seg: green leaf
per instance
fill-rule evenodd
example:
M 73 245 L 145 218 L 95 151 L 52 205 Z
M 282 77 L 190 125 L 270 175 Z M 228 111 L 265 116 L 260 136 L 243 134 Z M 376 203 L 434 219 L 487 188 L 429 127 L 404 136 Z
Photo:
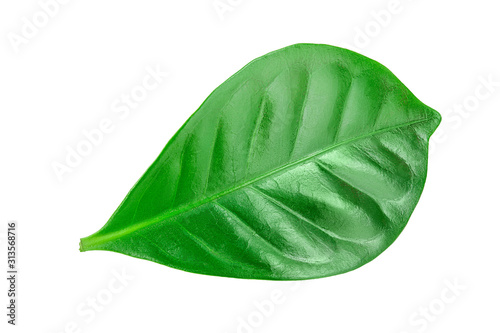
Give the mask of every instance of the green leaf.
M 427 169 L 428 139 L 442 119 L 438 113 L 420 102 L 388 69 L 376 62 L 351 51 L 326 45 L 296 44 L 268 54 L 251 62 L 216 89 L 172 138 L 156 160 L 132 189 L 104 227 L 96 233 L 81 240 L 80 251 L 104 250 L 122 253 L 190 272 L 240 278 L 287 280 L 318 278 L 350 271 L 372 260 L 388 247 L 403 230 L 423 190 Z

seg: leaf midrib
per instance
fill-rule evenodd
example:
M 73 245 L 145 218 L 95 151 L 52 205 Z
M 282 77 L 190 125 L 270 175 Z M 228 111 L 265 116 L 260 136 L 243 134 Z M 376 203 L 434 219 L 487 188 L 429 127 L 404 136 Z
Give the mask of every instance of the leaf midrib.
M 87 251 L 96 246 L 121 237 L 147 227 L 153 224 L 164 221 L 169 218 L 176 216 L 188 211 L 199 207 L 205 204 L 218 199 L 224 196 L 284 170 L 295 166 L 325 153 L 336 148 L 365 138 L 396 129 L 410 126 L 433 119 L 437 117 L 431 116 L 425 118 L 377 130 L 364 135 L 359 136 L 325 148 L 316 153 L 307 156 L 294 162 L 282 166 L 274 169 L 258 177 L 252 179 L 240 185 L 231 188 L 204 199 L 157 216 L 153 218 L 132 226 L 130 226 L 122 230 L 112 232 L 108 234 L 97 236 L 91 235 L 80 240 L 80 251 Z

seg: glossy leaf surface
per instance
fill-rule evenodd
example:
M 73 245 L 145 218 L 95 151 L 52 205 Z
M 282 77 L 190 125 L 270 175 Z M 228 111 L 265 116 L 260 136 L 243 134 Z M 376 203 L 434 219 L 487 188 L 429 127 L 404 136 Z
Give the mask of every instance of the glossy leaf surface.
M 429 138 L 440 122 L 440 115 L 422 103 L 384 66 L 354 52 L 326 45 L 298 44 L 268 54 L 251 62 L 216 89 L 168 143 L 157 159 L 132 189 L 105 226 L 95 234 L 81 240 L 81 251 L 96 250 L 114 251 L 192 272 L 230 277 L 281 280 L 307 279 L 334 275 L 355 269 L 376 257 L 394 241 L 404 228 L 422 192 L 426 176 Z

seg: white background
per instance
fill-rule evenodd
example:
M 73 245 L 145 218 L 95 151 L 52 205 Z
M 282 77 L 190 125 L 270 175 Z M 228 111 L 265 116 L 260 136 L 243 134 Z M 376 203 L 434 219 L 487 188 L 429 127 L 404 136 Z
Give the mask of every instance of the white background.
M 293 332 L 499 332 L 500 299 L 498 194 L 500 99 L 500 56 L 498 6 L 491 0 L 461 1 L 364 1 L 222 0 L 231 10 L 216 12 L 213 0 L 193 1 L 94 1 L 68 1 L 35 33 L 23 37 L 24 26 L 35 17 L 44 24 L 39 1 L 2 1 L 0 8 L 0 140 L 1 144 L 0 203 L 1 238 L 9 220 L 19 222 L 19 326 L 6 325 L 6 280 L 1 278 L 1 332 Z M 443 114 L 443 122 L 434 137 L 425 191 L 408 225 L 396 242 L 376 260 L 349 274 L 298 283 L 242 280 L 196 275 L 111 252 L 78 253 L 78 240 L 100 228 L 174 133 L 215 87 L 251 60 L 270 51 L 299 42 L 325 43 L 350 48 L 388 66 L 418 98 Z M 74 148 L 85 138 L 82 131 L 95 129 L 104 118 L 112 119 L 114 127 L 81 163 L 59 181 L 51 165 L 65 160 L 68 146 Z M 141 84 L 148 66 L 170 73 L 124 120 L 111 110 L 113 102 Z M 123 271 L 133 278 L 124 286 L 114 280 L 114 275 Z M 95 311 L 87 304 L 94 296 L 107 303 Z M 5 271 L 5 239 L 1 239 L 2 271 Z M 450 290 L 448 285 L 456 283 L 466 289 Z M 25 39 L 17 46 L 14 36 Z M 490 86 L 483 84 L 488 79 L 497 83 Z M 278 302 L 271 296 L 281 294 Z

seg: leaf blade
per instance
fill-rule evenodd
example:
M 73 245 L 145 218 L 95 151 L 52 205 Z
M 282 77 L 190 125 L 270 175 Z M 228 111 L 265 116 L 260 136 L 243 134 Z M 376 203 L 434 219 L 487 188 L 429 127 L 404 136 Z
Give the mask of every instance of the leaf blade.
M 346 50 L 323 45 L 298 44 L 269 54 L 252 62 L 214 91 L 167 145 L 163 152 L 132 190 L 103 229 L 82 241 L 82 250 L 100 249 L 119 252 L 190 271 L 207 274 L 248 278 L 279 279 L 301 279 L 332 275 L 353 269 L 374 258 L 393 242 L 406 223 L 422 191 L 427 167 L 427 140 L 440 122 L 439 114 L 421 103 L 382 65 Z M 270 204 L 249 194 L 248 189 L 268 194 L 255 186 L 262 182 L 277 182 L 284 174 L 287 180 L 275 191 L 301 196 L 305 190 L 291 185 L 312 183 L 318 179 L 323 181 L 315 184 L 315 188 L 332 188 L 320 199 L 313 191 L 291 206 L 304 209 L 311 202 L 318 201 L 310 208 L 318 212 L 312 219 L 286 215 L 279 221 L 271 221 L 276 210 L 252 218 L 260 222 L 247 228 L 246 243 L 255 243 L 248 230 L 260 230 L 254 234 L 265 242 L 248 250 L 248 244 L 230 244 L 242 240 L 243 231 L 227 224 L 243 223 L 240 216 L 246 216 L 234 203 L 241 204 L 249 212 L 270 209 Z M 218 258 L 205 246 L 206 261 L 193 266 L 150 254 L 155 250 L 131 237 L 134 233 L 144 237 L 144 232 L 160 247 L 171 248 L 170 244 L 197 248 L 192 253 L 179 251 L 179 258 L 204 257 L 199 244 L 209 244 L 223 252 Z M 359 243 L 371 244 L 377 227 L 369 223 L 370 214 L 383 219 L 383 206 L 397 199 L 402 200 L 411 193 L 411 200 L 405 200 L 405 216 L 390 217 L 399 220 L 394 230 L 385 229 L 385 242 L 368 250 Z M 378 188 L 370 195 L 358 190 L 359 179 L 374 179 L 382 174 L 387 175 L 376 181 Z M 337 234 L 334 221 L 338 229 L 348 233 L 357 228 L 363 231 L 350 238 Z M 194 246 L 185 233 L 208 237 Z M 385 147 L 372 138 L 392 133 Z M 344 150 L 349 152 L 341 157 L 350 161 L 351 165 L 334 164 Z M 334 156 L 312 166 L 310 162 L 332 152 Z M 361 224 L 348 214 L 349 209 L 354 209 Z M 357 207 L 356 200 L 361 200 L 370 210 Z M 302 171 L 290 179 L 291 171 L 302 167 Z M 418 182 L 409 186 L 405 185 L 412 176 Z M 174 230 L 166 224 L 178 225 L 185 230 Z M 345 180 L 352 172 L 358 176 L 353 180 Z M 281 248 L 282 253 L 275 253 L 269 246 Z M 400 139 L 409 138 L 417 140 L 417 144 Z M 274 239 L 265 239 L 266 232 L 273 235 Z M 390 146 L 394 141 L 405 149 Z M 304 226 L 316 226 L 314 232 Z M 356 147 L 364 140 L 370 143 Z M 310 59 L 309 54 L 315 54 L 318 58 Z M 157 234 L 148 233 L 149 229 L 156 230 Z M 336 167 L 328 170 L 329 162 Z M 195 230 L 193 234 L 185 225 Z

